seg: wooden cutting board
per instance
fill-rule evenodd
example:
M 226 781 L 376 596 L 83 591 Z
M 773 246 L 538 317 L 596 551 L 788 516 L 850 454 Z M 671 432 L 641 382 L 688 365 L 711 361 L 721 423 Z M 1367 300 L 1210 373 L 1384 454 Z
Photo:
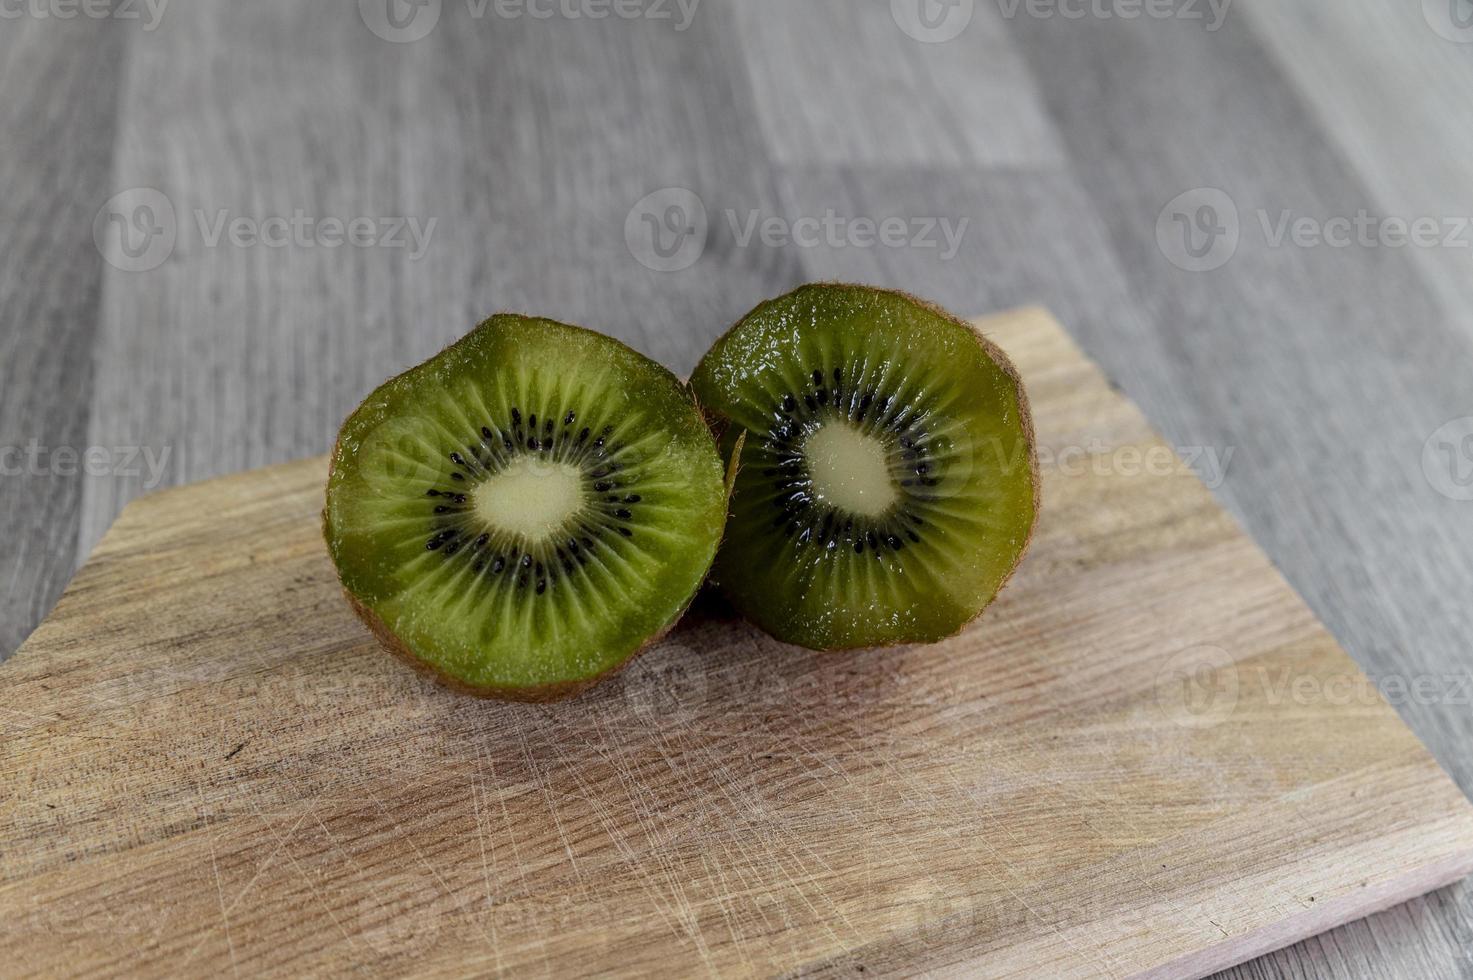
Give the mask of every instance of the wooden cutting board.
M 312 460 L 158 494 L 131 504 L 37 634 L 0 674 L 0 960 L 6 973 L 148 972 L 153 974 L 486 973 L 559 977 L 586 973 L 1067 976 L 1196 975 L 1223 967 L 1451 881 L 1473 868 L 1473 813 L 1462 795 L 1251 542 L 1043 311 L 1024 311 L 981 322 L 1019 364 L 1033 399 L 1044 459 L 1044 513 L 1031 555 L 996 607 L 959 638 L 934 646 L 831 656 L 785 647 L 708 609 L 592 694 L 551 707 L 485 703 L 444 691 L 378 650 L 343 602 L 317 531 L 326 461 Z

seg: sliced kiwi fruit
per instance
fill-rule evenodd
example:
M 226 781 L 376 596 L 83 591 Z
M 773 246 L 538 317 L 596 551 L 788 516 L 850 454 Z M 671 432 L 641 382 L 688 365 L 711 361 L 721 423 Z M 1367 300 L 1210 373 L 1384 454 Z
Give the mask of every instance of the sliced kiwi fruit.
M 434 358 L 379 387 L 347 420 L 333 454 L 324 521 L 329 551 L 353 606 L 388 648 L 473 693 L 518 700 L 548 700 L 575 693 L 621 665 L 673 624 L 694 596 L 710 567 L 722 533 L 727 502 L 726 467 L 689 390 L 660 365 L 606 336 L 550 320 L 498 314 Z
M 711 347 L 690 380 L 703 407 L 726 424 L 725 446 L 745 432 L 726 535 L 715 564 L 714 579 L 741 613 L 781 640 L 822 651 L 935 641 L 953 635 L 980 614 L 1008 580 L 1030 541 L 1038 507 L 1037 462 L 1029 408 L 1018 375 L 1003 353 L 963 321 L 910 296 L 861 286 L 810 285 L 757 307 Z

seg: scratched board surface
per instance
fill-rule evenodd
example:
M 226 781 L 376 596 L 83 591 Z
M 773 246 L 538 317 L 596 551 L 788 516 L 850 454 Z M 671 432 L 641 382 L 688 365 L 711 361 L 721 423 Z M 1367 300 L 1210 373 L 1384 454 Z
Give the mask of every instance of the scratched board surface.
M 581 973 L 941 973 L 1032 976 L 1192 975 L 1229 965 L 1457 878 L 1473 863 L 1469 804 L 1260 553 L 1045 313 L 1025 310 L 980 324 L 1016 359 L 1030 390 L 1040 434 L 1045 506 L 1033 551 L 997 605 L 963 635 L 934 646 L 822 656 L 784 646 L 707 607 L 613 680 L 575 701 L 535 707 L 474 701 L 444 690 L 379 651 L 342 601 L 316 527 L 326 463 L 320 458 L 166 492 L 131 504 L 46 623 L 0 674 L 0 962 L 20 973 L 314 974 L 347 972 L 566 976 Z

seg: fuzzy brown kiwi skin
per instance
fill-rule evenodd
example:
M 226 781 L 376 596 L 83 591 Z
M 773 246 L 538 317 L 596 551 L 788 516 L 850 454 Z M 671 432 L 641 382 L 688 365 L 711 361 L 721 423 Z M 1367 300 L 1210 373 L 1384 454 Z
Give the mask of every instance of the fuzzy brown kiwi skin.
M 855 289 L 897 297 L 919 306 L 944 319 L 964 327 L 1009 379 L 1017 395 L 1021 425 L 1027 446 L 1030 481 L 1032 486 L 1033 512 L 1025 540 L 1012 567 L 1002 580 L 992 598 L 954 632 L 931 642 L 942 642 L 962 633 L 980 618 L 1007 586 L 1026 556 L 1033 539 L 1041 509 L 1041 480 L 1034 425 L 1030 407 L 1020 374 L 1006 353 L 971 324 L 936 304 L 902 291 L 860 284 L 836 282 L 807 283 L 779 297 L 759 303 L 724 333 L 712 346 L 723 340 L 764 307 L 793 293 L 815 288 Z M 843 645 L 824 647 L 810 647 L 788 644 L 799 649 L 805 649 L 820 653 L 841 653 L 894 648 L 885 646 Z M 718 419 L 716 424 L 725 426 L 725 419 Z
M 664 639 L 680 621 L 701 590 L 701 584 L 694 589 L 691 596 L 666 625 L 650 637 L 625 659 L 590 678 L 529 687 L 479 686 L 470 684 L 441 670 L 416 656 L 379 616 L 343 585 L 343 593 L 355 615 L 367 626 L 383 649 L 448 689 L 482 699 L 526 703 L 549 703 L 571 699 L 618 672 L 655 644 Z M 467 335 L 448 345 L 430 359 L 437 357 L 461 343 L 483 325 L 496 317 L 513 317 L 524 320 L 540 320 L 587 332 L 587 328 L 526 314 L 499 313 L 485 319 Z M 345 421 L 329 457 L 328 487 L 335 472 L 342 447 Z M 698 403 L 689 386 L 667 370 L 679 388 L 687 393 L 703 419 L 710 418 Z M 321 516 L 324 541 L 331 542 L 328 509 L 325 503 Z M 390 384 L 421 366 L 416 365 L 383 383 Z M 702 577 L 702 585 L 711 572 L 709 563 Z M 727 490 L 728 507 L 735 474 Z M 712 564 L 719 545 L 713 550 Z M 606 337 L 616 343 L 623 343 L 614 338 Z

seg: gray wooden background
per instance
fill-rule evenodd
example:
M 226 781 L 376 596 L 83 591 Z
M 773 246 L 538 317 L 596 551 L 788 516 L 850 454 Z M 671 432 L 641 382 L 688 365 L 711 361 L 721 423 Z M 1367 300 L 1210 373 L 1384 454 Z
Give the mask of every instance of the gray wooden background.
M 1409 688 L 1393 702 L 1467 792 L 1473 787 L 1473 442 L 1473 13 L 1466 0 L 1169 0 L 1142 8 L 1124 0 L 929 0 L 919 20 L 915 0 L 639 0 L 427 1 L 135 0 L 98 8 L 29 0 L 0 18 L 0 657 L 14 652 L 125 502 L 145 490 L 326 451 L 339 421 L 372 386 L 501 308 L 541 313 L 607 330 L 683 373 L 721 330 L 752 305 L 805 280 L 835 278 L 906 287 L 967 315 L 1044 302 L 1176 445 L 1233 452 L 1217 492 L 1372 677 Z M 1473 976 L 1473 890 L 1459 885 L 1233 970 L 1240 977 Z M 331 247 L 335 224 L 357 220 L 360 242 Z M 864 225 L 900 218 L 885 241 Z M 395 218 L 430 233 L 420 249 Z

